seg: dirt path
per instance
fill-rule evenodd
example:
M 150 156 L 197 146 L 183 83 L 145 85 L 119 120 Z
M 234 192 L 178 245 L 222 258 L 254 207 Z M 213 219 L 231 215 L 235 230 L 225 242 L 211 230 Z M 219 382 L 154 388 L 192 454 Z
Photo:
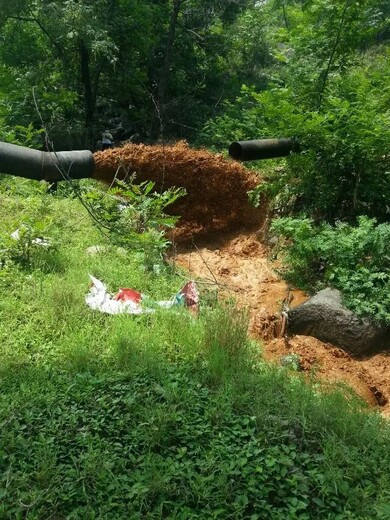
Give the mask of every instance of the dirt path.
M 345 383 L 354 389 L 356 393 L 372 406 L 377 408 L 385 415 L 390 417 L 390 352 L 378 354 L 362 360 L 352 359 L 347 353 L 331 344 L 326 344 L 314 338 L 305 336 L 295 336 L 287 341 L 281 337 L 275 337 L 280 333 L 281 321 L 279 317 L 283 301 L 288 295 L 289 287 L 277 274 L 272 263 L 268 257 L 267 249 L 258 238 L 257 232 L 242 231 L 223 235 L 217 234 L 206 240 L 198 239 L 190 245 L 178 246 L 175 258 L 175 262 L 195 276 L 214 284 L 221 296 L 233 296 L 240 305 L 250 308 L 250 333 L 253 338 L 262 339 L 265 359 L 278 363 L 281 357 L 289 353 L 299 354 L 303 371 L 318 376 L 322 381 Z M 292 291 L 294 298 L 291 305 L 297 305 L 307 299 L 306 295 L 299 291 Z

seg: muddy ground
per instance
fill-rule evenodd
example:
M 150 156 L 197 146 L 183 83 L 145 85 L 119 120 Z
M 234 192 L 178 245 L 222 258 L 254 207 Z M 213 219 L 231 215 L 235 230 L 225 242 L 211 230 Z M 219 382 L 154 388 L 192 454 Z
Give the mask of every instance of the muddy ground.
M 354 359 L 341 349 L 307 336 L 295 336 L 287 339 L 283 336 L 280 315 L 284 301 L 293 294 L 292 306 L 302 303 L 308 296 L 289 287 L 277 273 L 277 265 L 271 261 L 270 250 L 265 239 L 267 224 L 267 205 L 264 199 L 259 209 L 255 209 L 248 203 L 247 190 L 253 188 L 259 181 L 242 165 L 204 150 L 192 150 L 183 142 L 171 146 L 128 145 L 122 148 L 95 153 L 95 178 L 110 183 L 115 174 L 122 178 L 135 172 L 137 181 L 149 179 L 155 181 L 157 189 L 166 189 L 171 186 L 181 186 L 186 188 L 188 195 L 173 205 L 171 212 L 182 217 L 171 235 L 174 245 L 170 260 L 191 273 L 192 277 L 202 279 L 209 291 L 213 286 L 221 297 L 234 297 L 238 305 L 248 308 L 250 312 L 250 335 L 261 341 L 264 357 L 271 362 L 279 363 L 282 356 L 292 352 L 299 356 L 303 372 L 327 382 L 347 384 L 371 406 L 376 408 L 384 415 L 390 417 L 390 350 L 362 359 Z
M 193 245 L 178 245 L 174 261 L 179 265 L 189 271 L 194 276 L 207 281 L 207 288 L 214 286 L 221 296 L 234 296 L 239 305 L 250 309 L 250 336 L 261 340 L 264 358 L 278 364 L 283 356 L 290 353 L 298 354 L 303 372 L 327 382 L 345 383 L 354 389 L 359 396 L 386 416 L 390 417 L 390 352 L 384 352 L 362 359 L 354 359 L 341 349 L 308 336 L 296 336 L 286 339 L 281 334 L 281 320 L 279 316 L 284 300 L 292 293 L 294 297 L 291 306 L 297 305 L 307 299 L 307 295 L 288 286 L 278 275 L 270 258 L 268 249 L 262 244 L 256 231 L 243 230 L 225 235 L 217 234 L 206 241 L 198 239 Z

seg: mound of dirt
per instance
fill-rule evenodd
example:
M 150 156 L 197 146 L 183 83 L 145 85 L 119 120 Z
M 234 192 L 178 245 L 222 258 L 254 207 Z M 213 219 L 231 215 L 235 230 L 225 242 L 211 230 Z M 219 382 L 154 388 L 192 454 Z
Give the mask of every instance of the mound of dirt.
M 115 176 L 122 179 L 129 175 L 136 174 L 136 182 L 151 180 L 155 182 L 158 191 L 174 187 L 184 187 L 188 194 L 174 203 L 169 209 L 169 213 L 181 217 L 175 230 L 174 237 L 176 241 L 189 240 L 196 236 L 235 229 L 242 227 L 251 228 L 260 226 L 265 218 L 266 212 L 265 208 L 256 209 L 249 202 L 247 192 L 259 183 L 259 179 L 239 163 L 203 149 L 197 150 L 190 148 L 186 142 L 182 141 L 169 146 L 128 144 L 121 148 L 108 149 L 94 154 L 95 164 L 94 178 L 110 184 Z

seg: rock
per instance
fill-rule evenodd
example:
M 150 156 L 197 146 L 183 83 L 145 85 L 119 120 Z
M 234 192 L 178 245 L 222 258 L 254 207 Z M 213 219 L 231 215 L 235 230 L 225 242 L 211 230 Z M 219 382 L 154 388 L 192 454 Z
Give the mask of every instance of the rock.
M 376 351 L 382 349 L 390 348 L 390 327 L 381 326 L 373 321 L 366 318 L 362 318 L 346 308 L 342 303 L 342 294 L 336 289 L 327 288 L 320 291 L 311 298 L 302 304 L 288 311 L 288 333 L 312 336 L 324 342 L 328 342 L 343 348 L 353 355 L 358 355 Z
M 87 248 L 85 252 L 89 255 L 92 255 L 103 254 L 107 253 L 108 249 L 106 246 L 96 245 L 95 246 L 91 246 Z

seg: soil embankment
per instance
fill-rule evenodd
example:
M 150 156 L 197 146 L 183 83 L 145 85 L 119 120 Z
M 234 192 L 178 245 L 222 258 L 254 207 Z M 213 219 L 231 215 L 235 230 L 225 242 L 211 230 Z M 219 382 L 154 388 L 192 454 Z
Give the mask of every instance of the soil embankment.
M 129 177 L 135 173 L 137 182 L 148 180 L 154 181 L 157 191 L 165 190 L 171 187 L 184 187 L 187 192 L 186 196 L 176 201 L 169 209 L 170 213 L 181 217 L 176 227 L 174 237 L 178 241 L 190 240 L 194 237 L 235 229 L 242 226 L 250 227 L 264 218 L 265 212 L 261 209 L 256 209 L 248 203 L 247 192 L 259 183 L 258 178 L 238 163 L 228 160 L 219 154 L 213 154 L 206 150 L 192 150 L 184 141 L 168 146 L 127 145 L 121 148 L 110 149 L 94 154 L 95 164 L 94 178 L 111 184 L 114 174 L 120 179 Z
M 284 301 L 293 294 L 292 306 L 300 304 L 308 297 L 300 291 L 292 290 L 277 274 L 275 264 L 270 261 L 268 248 L 263 239 L 267 210 L 265 202 L 260 209 L 253 208 L 248 202 L 247 191 L 255 186 L 259 180 L 240 164 L 203 150 L 192 150 L 184 142 L 169 146 L 128 145 L 122 148 L 95 153 L 96 178 L 110 183 L 117 172 L 119 179 L 135 172 L 137 181 L 155 180 L 157 189 L 166 189 L 171 186 L 185 187 L 188 195 L 174 204 L 172 213 L 181 216 L 174 233 L 175 250 L 172 254 L 172 261 L 189 271 L 191 275 L 207 281 L 209 287 L 214 287 L 220 296 L 234 296 L 239 305 L 250 309 L 250 335 L 262 340 L 265 359 L 278 363 L 282 356 L 291 353 L 299 355 L 302 371 L 327 383 L 343 383 L 348 385 L 370 405 L 377 408 L 385 415 L 390 416 L 390 352 L 384 352 L 365 359 L 354 359 L 337 347 L 306 336 L 295 336 L 287 340 L 280 335 L 282 325 L 279 317 Z

